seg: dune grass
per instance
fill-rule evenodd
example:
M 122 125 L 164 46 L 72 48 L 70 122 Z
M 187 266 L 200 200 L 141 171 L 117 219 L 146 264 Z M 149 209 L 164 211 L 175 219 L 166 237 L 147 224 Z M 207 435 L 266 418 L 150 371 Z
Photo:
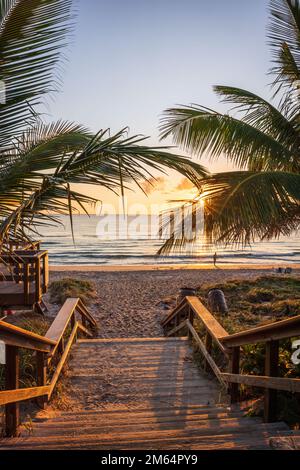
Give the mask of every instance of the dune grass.
M 233 333 L 257 326 L 285 319 L 300 314 L 300 278 L 291 276 L 279 275 L 273 276 L 262 276 L 253 280 L 235 280 L 211 285 L 207 284 L 200 287 L 197 293 L 202 302 L 207 306 L 207 296 L 210 288 L 218 288 L 224 291 L 229 310 L 228 315 L 213 314 L 229 333 Z M 264 375 L 265 344 L 246 345 L 242 348 L 241 363 L 241 373 L 259 375 Z M 300 401 L 298 396 L 290 393 L 279 393 L 278 418 L 297 426 L 299 425 L 300 407 Z M 300 377 L 300 367 L 291 363 L 292 347 L 292 339 L 280 341 L 279 376 L 284 377 Z M 249 387 L 241 386 L 241 399 L 247 399 L 261 396 L 262 390 Z M 220 366 L 224 366 L 223 357 L 215 346 L 213 352 L 216 361 Z M 202 336 L 204 332 L 202 326 L 198 322 L 197 327 Z M 196 361 L 201 361 L 199 356 Z M 263 412 L 260 407 L 259 413 Z
M 96 294 L 93 283 L 89 281 L 75 278 L 64 278 L 52 282 L 49 287 L 50 296 L 50 300 L 52 303 L 63 304 L 67 298 L 73 297 L 77 298 L 78 296 L 84 303 L 89 304 L 96 296 Z

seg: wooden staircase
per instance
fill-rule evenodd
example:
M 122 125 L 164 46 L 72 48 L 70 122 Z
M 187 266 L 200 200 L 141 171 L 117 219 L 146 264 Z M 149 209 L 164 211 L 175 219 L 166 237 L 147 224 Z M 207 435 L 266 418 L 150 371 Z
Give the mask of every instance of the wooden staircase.
M 33 431 L 28 436 L 24 430 L 20 438 L 8 438 L 0 441 L 0 449 L 18 449 L 47 450 L 54 449 L 125 450 L 188 449 L 192 450 L 253 449 L 269 449 L 269 438 L 284 434 L 289 430 L 284 423 L 264 424 L 261 419 L 245 417 L 243 411 L 237 407 L 219 403 L 219 387 L 216 382 L 199 371 L 193 360 L 189 340 L 185 338 L 147 338 L 79 340 L 73 348 L 70 363 L 70 383 L 74 406 L 74 410 L 62 413 L 58 416 L 47 419 L 36 419 L 33 424 Z

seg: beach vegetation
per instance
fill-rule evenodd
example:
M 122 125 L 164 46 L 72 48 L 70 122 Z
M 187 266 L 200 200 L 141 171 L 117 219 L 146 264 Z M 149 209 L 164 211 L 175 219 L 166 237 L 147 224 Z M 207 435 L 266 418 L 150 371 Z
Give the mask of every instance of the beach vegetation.
M 172 138 L 174 143 L 197 157 L 209 156 L 213 161 L 225 156 L 238 170 L 209 175 L 199 183 L 199 192 L 195 199 L 184 201 L 184 207 L 192 206 L 194 213 L 201 212 L 204 222 L 199 228 L 193 227 L 182 232 L 182 221 L 172 229 L 170 237 L 160 249 L 160 254 L 167 254 L 173 249 L 184 249 L 186 245 L 195 242 L 199 236 L 204 234 L 208 242 L 218 245 L 233 245 L 246 246 L 258 240 L 267 240 L 275 237 L 291 235 L 299 228 L 300 218 L 300 192 L 299 127 L 300 105 L 299 83 L 300 77 L 300 2 L 293 0 L 270 0 L 270 21 L 268 31 L 268 38 L 272 55 L 272 64 L 269 73 L 272 81 L 271 86 L 273 98 L 271 102 L 252 92 L 236 87 L 220 85 L 215 86 L 214 90 L 224 103 L 230 106 L 230 111 L 224 114 L 201 105 L 179 106 L 166 110 L 162 119 L 161 130 L 161 139 Z M 166 214 L 162 224 L 169 225 L 170 215 Z M 191 227 L 186 219 L 185 227 Z M 182 207 L 178 209 L 182 214 Z
M 214 315 L 227 332 L 231 334 L 251 328 L 282 320 L 300 314 L 300 278 L 281 275 L 269 275 L 250 280 L 242 278 L 216 284 L 205 284 L 198 288 L 197 294 L 203 303 L 208 307 L 208 293 L 212 287 L 216 287 L 224 291 L 229 311 L 227 316 L 216 313 Z M 264 375 L 265 359 L 265 345 L 261 344 L 243 345 L 240 365 L 242 374 Z M 300 403 L 299 398 L 290 393 L 279 393 L 279 418 L 293 425 L 299 425 Z M 298 378 L 300 373 L 300 366 L 292 363 L 291 358 L 293 353 L 292 340 L 281 340 L 279 358 L 279 377 Z M 250 414 L 263 414 L 263 407 L 260 400 L 261 390 L 241 384 L 241 400 L 258 399 L 259 406 L 255 406 L 250 410 Z M 218 347 L 214 346 L 213 351 L 214 358 L 221 368 L 225 366 L 224 357 L 220 352 Z M 197 322 L 196 327 L 204 339 L 205 331 L 201 323 Z M 202 354 L 196 354 L 195 358 L 199 366 L 203 366 L 203 358 Z
M 85 304 L 89 304 L 92 300 L 96 298 L 96 293 L 94 285 L 91 281 L 73 278 L 63 278 L 52 282 L 49 287 L 50 299 L 51 303 L 63 304 L 67 298 L 80 298 Z

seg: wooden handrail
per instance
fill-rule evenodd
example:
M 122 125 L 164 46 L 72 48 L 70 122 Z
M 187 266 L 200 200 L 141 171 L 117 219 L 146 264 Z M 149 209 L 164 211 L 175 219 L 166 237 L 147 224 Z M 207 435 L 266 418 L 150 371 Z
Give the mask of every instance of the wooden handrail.
M 38 335 L 29 331 L 7 323 L 3 321 L 0 321 L 0 340 L 9 345 L 42 352 L 49 352 L 52 347 L 56 345 L 56 342 L 50 339 L 43 336 Z
M 300 335 L 300 315 L 284 320 L 253 328 L 240 332 L 221 338 L 222 343 L 229 347 L 240 346 L 244 345 L 289 338 Z
M 279 345 L 279 340 L 300 336 L 300 315 L 295 317 L 250 329 L 230 335 L 227 332 L 206 308 L 196 296 L 188 296 L 163 320 L 162 324 L 168 336 L 176 335 L 183 329 L 187 329 L 190 337 L 194 339 L 205 359 L 205 369 L 213 371 L 220 383 L 230 391 L 231 401 L 236 402 L 239 398 L 239 384 L 264 388 L 265 406 L 264 412 L 266 421 L 274 421 L 276 416 L 276 390 L 293 392 L 300 392 L 300 379 L 278 377 Z M 266 343 L 265 366 L 265 376 L 240 374 L 240 354 L 242 345 Z M 212 345 L 213 341 L 228 360 L 226 373 L 221 370 L 212 357 Z M 206 338 L 204 343 L 193 325 L 195 317 L 205 326 Z
M 65 302 L 44 337 L 48 339 L 55 343 L 55 345 L 51 352 L 51 358 L 55 355 L 57 349 L 69 325 L 71 318 L 74 314 L 74 312 L 78 304 L 78 299 L 74 298 L 68 298 Z
M 50 386 L 36 387 L 10 390 L 0 391 L 0 406 L 17 403 L 17 402 L 21 402 L 47 395 L 50 390 Z
M 5 405 L 6 427 L 6 436 L 16 436 L 19 423 L 19 413 L 18 409 L 19 403 L 34 398 L 38 398 L 40 406 L 44 406 L 46 402 L 50 400 L 62 370 L 67 360 L 71 347 L 76 340 L 78 331 L 80 331 L 86 335 L 92 337 L 97 324 L 95 320 L 80 299 L 72 298 L 66 300 L 49 329 L 45 336 L 40 336 L 4 322 L 0 320 L 0 338 L 6 345 L 6 390 L 0 392 L 0 405 Z M 36 351 L 37 369 L 37 387 L 18 389 L 18 348 L 20 347 Z M 60 355 L 59 360 L 54 373 L 48 384 L 47 368 L 52 360 L 58 354 Z M 64 342 L 67 329 L 70 324 L 72 329 L 66 344 Z M 82 323 L 76 319 L 76 312 L 81 316 Z

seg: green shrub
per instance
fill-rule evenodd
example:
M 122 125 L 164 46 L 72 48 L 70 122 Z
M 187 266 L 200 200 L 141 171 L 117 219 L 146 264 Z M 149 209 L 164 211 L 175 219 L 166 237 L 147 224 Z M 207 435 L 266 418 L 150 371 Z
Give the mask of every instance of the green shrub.
M 63 304 L 67 298 L 73 297 L 77 298 L 78 296 L 84 303 L 90 303 L 90 301 L 96 297 L 96 293 L 93 285 L 90 281 L 73 278 L 65 278 L 58 280 L 51 283 L 49 288 L 50 296 L 50 301 L 59 304 Z

